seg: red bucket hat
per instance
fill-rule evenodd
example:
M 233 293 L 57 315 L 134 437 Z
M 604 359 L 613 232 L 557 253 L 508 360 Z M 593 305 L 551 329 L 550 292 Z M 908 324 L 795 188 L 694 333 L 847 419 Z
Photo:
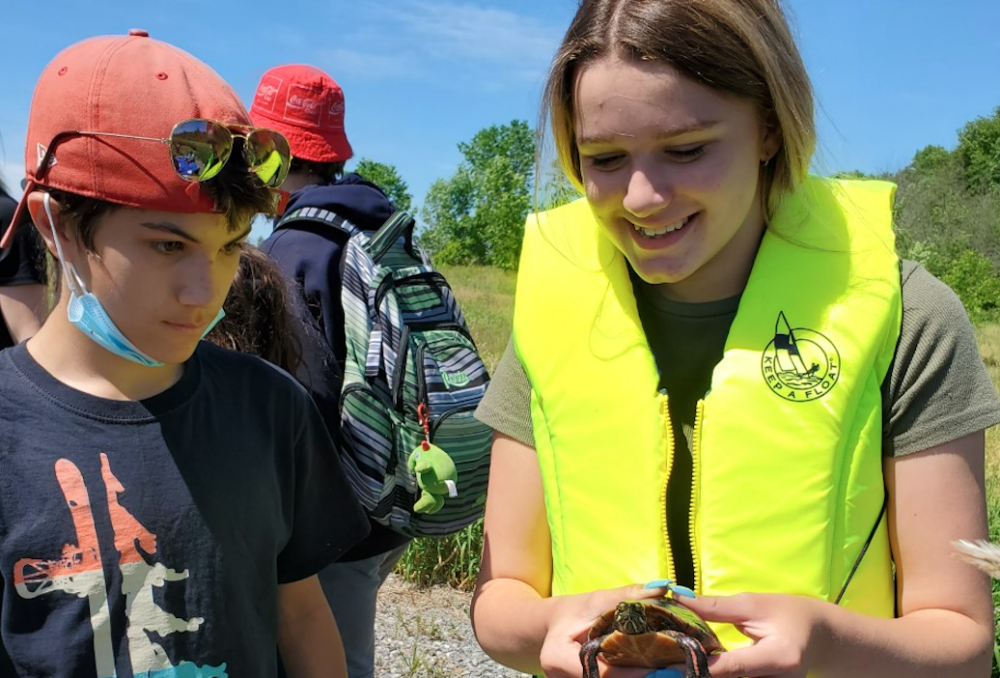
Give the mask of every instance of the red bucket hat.
M 262 76 L 250 108 L 250 115 L 255 125 L 276 130 L 288 138 L 293 156 L 313 162 L 327 163 L 348 160 L 354 155 L 344 127 L 345 105 L 342 89 L 331 77 L 319 69 L 306 65 L 284 65 L 269 70 Z
M 44 70 L 36 86 L 31 107 L 27 134 L 25 191 L 0 247 L 6 247 L 16 227 L 27 219 L 25 204 L 28 194 L 39 187 L 57 189 L 126 206 L 169 212 L 191 213 L 216 211 L 212 198 L 195 183 L 183 181 L 174 170 L 167 146 L 153 141 L 111 137 L 69 136 L 60 140 L 42 177 L 37 180 L 39 165 L 56 135 L 80 130 L 164 139 L 176 123 L 193 117 L 249 126 L 249 117 L 237 94 L 215 71 L 183 50 L 149 37 L 146 31 L 134 29 L 126 36 L 94 37 L 70 46 L 55 57 Z

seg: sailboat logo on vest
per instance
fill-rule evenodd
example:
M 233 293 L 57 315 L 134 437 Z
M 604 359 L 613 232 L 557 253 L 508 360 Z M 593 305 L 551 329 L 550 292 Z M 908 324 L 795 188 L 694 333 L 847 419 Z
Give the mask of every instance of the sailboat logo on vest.
M 764 380 L 772 391 L 786 400 L 801 402 L 815 400 L 829 392 L 837 383 L 841 369 L 839 353 L 833 343 L 821 333 L 805 328 L 792 328 L 783 313 L 779 311 L 773 338 L 762 354 L 761 367 Z

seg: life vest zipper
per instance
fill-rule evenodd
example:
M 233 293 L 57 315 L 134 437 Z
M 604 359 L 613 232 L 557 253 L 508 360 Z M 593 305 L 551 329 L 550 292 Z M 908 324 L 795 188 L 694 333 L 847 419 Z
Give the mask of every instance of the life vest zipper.
M 666 471 L 660 498 L 660 506 L 661 528 L 664 540 L 663 549 L 666 572 L 661 575 L 666 578 L 676 579 L 675 566 L 668 527 L 668 500 L 667 495 L 670 478 L 672 471 L 675 449 L 674 433 L 670 415 L 666 389 L 659 389 L 659 409 L 667 443 L 666 455 Z
M 702 594 L 701 569 L 699 559 L 699 547 L 697 538 L 696 521 L 700 487 L 700 455 L 702 422 L 704 417 L 705 399 L 699 399 L 696 408 L 696 415 L 692 435 L 691 450 L 692 464 L 689 513 L 689 539 L 690 543 L 692 568 L 694 579 L 694 591 L 698 594 Z

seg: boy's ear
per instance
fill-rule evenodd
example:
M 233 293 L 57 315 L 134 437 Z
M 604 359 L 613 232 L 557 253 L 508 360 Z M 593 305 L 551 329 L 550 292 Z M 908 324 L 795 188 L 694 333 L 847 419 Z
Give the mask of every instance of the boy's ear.
M 54 243 L 54 224 L 50 223 L 49 217 L 44 206 L 46 192 L 36 190 L 28 195 L 26 206 L 32 221 L 53 257 L 59 258 Z M 52 214 L 52 218 L 59 223 L 61 206 L 58 202 L 50 197 L 49 202 L 49 208 Z M 22 225 L 21 228 L 30 227 L 27 225 Z

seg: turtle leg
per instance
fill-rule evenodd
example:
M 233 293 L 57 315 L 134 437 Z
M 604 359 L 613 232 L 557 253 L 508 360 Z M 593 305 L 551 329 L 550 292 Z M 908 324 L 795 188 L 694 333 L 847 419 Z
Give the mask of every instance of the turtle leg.
M 707 657 L 703 646 L 696 640 L 682 633 L 678 633 L 674 637 L 678 645 L 684 649 L 686 657 L 687 673 L 687 678 L 711 678 L 707 664 Z
M 599 674 L 598 655 L 601 649 L 601 645 L 606 636 L 599 636 L 583 644 L 580 651 L 580 658 L 584 671 L 583 678 L 600 678 Z

